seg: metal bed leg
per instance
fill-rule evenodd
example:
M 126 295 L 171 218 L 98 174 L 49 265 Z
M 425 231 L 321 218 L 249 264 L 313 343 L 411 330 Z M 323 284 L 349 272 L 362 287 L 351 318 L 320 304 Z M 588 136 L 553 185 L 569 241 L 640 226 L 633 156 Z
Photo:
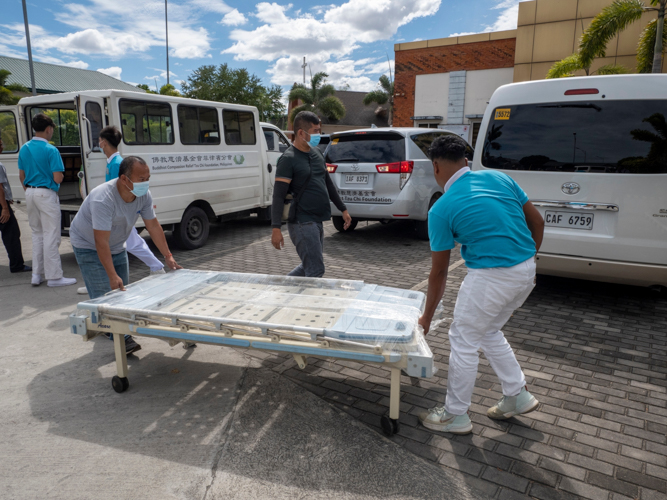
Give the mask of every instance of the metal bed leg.
M 384 432 L 388 437 L 399 432 L 400 400 L 400 384 L 401 370 L 398 368 L 391 368 L 390 397 L 390 403 L 389 416 L 384 415 L 381 419 L 381 425 Z
M 117 376 L 112 377 L 112 387 L 117 393 L 121 393 L 125 391 L 129 388 L 129 382 L 127 378 L 128 371 L 127 364 L 127 359 L 125 341 L 125 336 L 122 334 L 114 334 L 113 338 L 115 355 L 116 360 Z

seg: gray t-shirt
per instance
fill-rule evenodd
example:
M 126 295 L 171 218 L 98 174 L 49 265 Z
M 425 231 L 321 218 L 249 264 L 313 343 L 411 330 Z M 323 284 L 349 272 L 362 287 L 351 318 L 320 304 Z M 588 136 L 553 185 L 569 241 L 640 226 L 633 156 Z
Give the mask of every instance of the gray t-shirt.
M 0 163 L 0 183 L 4 191 L 6 201 L 13 201 L 12 193 L 7 174 L 6 169 L 2 163 Z
M 121 253 L 134 225 L 140 216 L 145 220 L 151 220 L 156 218 L 153 207 L 150 191 L 144 196 L 136 197 L 134 201 L 127 203 L 121 197 L 116 185 L 118 179 L 114 179 L 93 189 L 86 198 L 70 226 L 70 242 L 74 248 L 96 250 L 94 235 L 94 230 L 110 231 L 109 243 L 112 255 Z

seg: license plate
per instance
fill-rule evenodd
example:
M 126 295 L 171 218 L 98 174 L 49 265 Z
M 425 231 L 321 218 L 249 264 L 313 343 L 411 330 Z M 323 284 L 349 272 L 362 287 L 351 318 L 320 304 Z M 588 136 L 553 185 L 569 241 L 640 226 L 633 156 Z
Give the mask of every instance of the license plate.
M 545 226 L 588 230 L 592 230 L 593 226 L 594 215 L 590 213 L 572 212 L 558 211 L 545 211 Z
M 354 174 L 356 175 L 345 175 L 345 183 L 348 184 L 367 184 L 369 180 L 369 176 L 367 175 L 358 175 Z

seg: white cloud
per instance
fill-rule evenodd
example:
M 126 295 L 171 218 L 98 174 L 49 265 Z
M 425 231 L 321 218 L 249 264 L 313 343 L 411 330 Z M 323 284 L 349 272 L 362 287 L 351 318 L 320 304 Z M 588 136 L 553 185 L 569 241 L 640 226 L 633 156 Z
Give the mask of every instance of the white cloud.
M 517 28 L 519 2 L 527 0 L 496 0 L 499 2 L 491 9 L 496 10 L 502 10 L 502 11 L 494 23 L 486 26 L 483 30 L 476 32 L 470 32 L 456 33 L 449 35 L 450 37 L 459 36 L 464 36 L 473 34 L 508 30 L 512 30 Z
M 221 14 L 226 14 L 237 9 L 234 9 L 221 0 L 188 0 L 189 5 L 198 7 L 205 11 L 218 13 Z
M 292 8 L 292 3 L 285 6 L 278 5 L 277 3 L 260 2 L 256 6 L 257 13 L 254 15 L 261 21 L 270 24 L 281 24 L 289 21 L 285 13 L 288 10 Z
M 220 22 L 221 24 L 229 26 L 239 26 L 244 24 L 247 22 L 247 18 L 243 14 L 238 11 L 238 9 L 234 9 L 225 15 Z
M 162 70 L 158 68 L 149 68 L 159 72 L 158 74 L 151 76 L 147 76 L 143 78 L 146 80 L 154 81 L 155 79 L 160 80 L 166 80 L 167 76 L 167 74 L 166 70 Z M 170 79 L 177 76 L 178 75 L 171 71 L 169 71 Z
M 120 80 L 121 78 L 122 68 L 121 68 L 117 66 L 111 66 L 113 67 L 105 68 L 98 68 L 97 71 L 117 79 Z

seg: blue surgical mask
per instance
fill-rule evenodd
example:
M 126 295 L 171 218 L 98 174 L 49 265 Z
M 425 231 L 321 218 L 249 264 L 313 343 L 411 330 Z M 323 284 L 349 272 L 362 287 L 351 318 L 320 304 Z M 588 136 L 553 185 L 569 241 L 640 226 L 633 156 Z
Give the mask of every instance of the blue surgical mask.
M 311 134 L 308 143 L 313 148 L 318 146 L 320 142 L 321 136 L 320 134 Z
M 133 188 L 131 191 L 131 193 L 138 197 L 144 196 L 147 193 L 149 189 L 149 181 L 144 181 L 146 182 L 134 182 L 133 184 Z

